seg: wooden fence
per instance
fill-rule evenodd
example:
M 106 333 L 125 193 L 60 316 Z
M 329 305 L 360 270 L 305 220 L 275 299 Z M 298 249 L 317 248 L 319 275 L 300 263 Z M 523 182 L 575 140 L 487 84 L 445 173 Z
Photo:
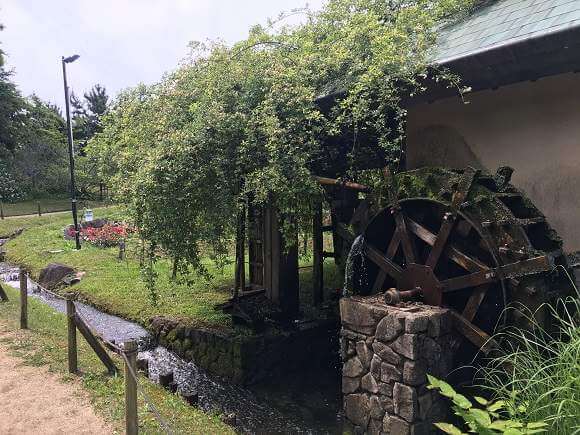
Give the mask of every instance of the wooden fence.
M 123 346 L 119 346 L 106 340 L 93 330 L 77 309 L 74 298 L 70 296 L 65 298 L 39 286 L 41 290 L 56 298 L 66 301 L 66 306 L 68 341 L 68 369 L 71 374 L 79 374 L 78 361 L 77 330 L 83 337 L 107 369 L 110 375 L 117 375 L 119 371 L 106 349 L 107 347 L 119 353 L 124 360 L 125 394 L 125 407 L 126 435 L 138 435 L 137 391 L 139 386 L 137 374 L 137 361 L 138 343 L 133 340 L 126 341 Z M 22 268 L 19 273 L 20 287 L 20 329 L 28 329 L 28 274 Z M 145 400 L 153 411 L 161 426 L 165 428 L 168 433 L 172 432 L 163 420 L 151 402 L 142 390 Z M 8 296 L 0 284 L 0 302 L 8 301 Z

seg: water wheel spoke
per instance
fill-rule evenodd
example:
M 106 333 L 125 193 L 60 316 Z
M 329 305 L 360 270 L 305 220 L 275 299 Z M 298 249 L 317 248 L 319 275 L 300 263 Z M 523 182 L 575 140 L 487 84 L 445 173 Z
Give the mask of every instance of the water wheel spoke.
M 462 316 L 466 319 L 471 322 L 475 317 L 480 306 L 490 286 L 488 285 L 482 285 L 474 289 L 465 306 L 462 312 Z
M 451 244 L 448 244 L 443 251 L 447 257 L 466 270 L 472 272 L 480 271 L 490 269 L 487 265 L 475 258 L 471 257 L 463 252 L 455 246 Z M 407 218 L 408 228 L 418 237 L 432 247 L 436 242 L 437 236 L 426 228 L 409 218 Z
M 427 259 L 425 264 L 430 267 L 435 268 L 441 255 L 442 254 L 448 239 L 452 231 L 455 221 L 454 217 L 448 216 L 443 222 L 440 228 L 439 234 L 438 234 Z
M 416 263 L 416 258 L 415 249 L 407 225 L 406 219 L 404 215 L 398 210 L 394 210 L 394 216 L 398 233 L 400 234 L 401 243 L 406 262 L 407 264 Z
M 370 244 L 366 243 L 364 248 L 366 256 L 388 275 L 397 281 L 399 281 L 401 277 L 402 271 L 401 267 L 385 256 L 382 252 L 375 248 Z
M 398 231 L 395 231 L 391 240 L 387 248 L 385 255 L 388 259 L 392 259 L 395 255 L 400 244 L 400 235 Z M 388 274 L 381 268 L 378 273 L 375 281 L 373 287 L 373 293 L 380 291 Z
M 449 292 L 496 282 L 502 279 L 506 279 L 548 271 L 553 268 L 552 262 L 548 256 L 540 256 L 533 258 L 524 260 L 495 268 L 491 268 L 473 273 L 446 280 L 442 282 L 444 288 L 444 292 Z
M 491 350 L 498 347 L 497 342 L 491 338 L 488 334 L 472 323 L 460 314 L 454 311 L 451 311 L 454 321 L 455 328 L 467 339 L 476 346 L 484 353 L 487 355 Z
M 466 200 L 475 178 L 479 171 L 469 166 L 464 172 L 458 184 L 457 189 L 453 194 L 451 204 L 452 212 L 445 214 L 443 222 L 440 228 L 439 233 L 433 243 L 431 251 L 425 264 L 435 269 L 435 267 L 440 257 L 443 252 L 448 239 L 454 227 L 457 217 L 457 212 L 462 203 Z

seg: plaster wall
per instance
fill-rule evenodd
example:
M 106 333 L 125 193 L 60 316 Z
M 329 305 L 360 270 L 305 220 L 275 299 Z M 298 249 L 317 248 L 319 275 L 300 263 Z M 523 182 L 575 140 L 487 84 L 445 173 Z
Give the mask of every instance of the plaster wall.
M 407 165 L 409 169 L 430 165 L 454 167 L 475 166 L 495 172 L 497 167 L 507 165 L 516 169 L 511 181 L 519 188 L 523 189 L 564 239 L 566 251 L 580 251 L 580 73 L 570 73 L 540 79 L 534 82 L 524 82 L 492 90 L 476 92 L 465 97 L 467 105 L 458 97 L 447 98 L 431 103 L 418 104 L 409 108 L 407 131 Z

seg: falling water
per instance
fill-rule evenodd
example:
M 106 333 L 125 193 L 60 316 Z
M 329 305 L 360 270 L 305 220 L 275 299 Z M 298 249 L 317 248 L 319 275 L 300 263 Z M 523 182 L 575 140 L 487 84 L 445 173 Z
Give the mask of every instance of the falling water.
M 355 239 L 352 245 L 346 260 L 345 274 L 343 292 L 344 297 L 350 296 L 358 289 L 366 288 L 368 283 L 367 282 L 366 259 L 365 254 L 365 240 L 363 235 L 359 235 Z M 355 282 L 355 276 L 358 276 L 358 282 Z

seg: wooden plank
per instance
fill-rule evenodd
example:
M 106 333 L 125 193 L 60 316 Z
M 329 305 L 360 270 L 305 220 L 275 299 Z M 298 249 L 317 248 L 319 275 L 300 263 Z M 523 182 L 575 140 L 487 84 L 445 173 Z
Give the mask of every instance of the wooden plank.
M 392 238 L 387 248 L 385 255 L 387 258 L 392 260 L 396 254 L 398 248 L 400 244 L 400 235 L 396 229 Z M 387 273 L 382 269 L 380 269 L 376 279 L 374 283 L 372 292 L 375 293 L 381 290 L 381 286 L 382 287 L 387 276 Z
M 323 252 L 323 241 L 322 218 L 322 202 L 318 200 L 314 202 L 313 217 L 313 303 L 316 307 L 321 304 L 323 300 L 323 267 L 324 263 Z
M 451 311 L 454 321 L 455 328 L 465 337 L 482 351 L 486 356 L 493 349 L 498 347 L 497 342 L 491 338 L 488 334 L 456 312 L 455 311 Z
M 540 256 L 530 259 L 524 260 L 495 268 L 491 268 L 484 270 L 443 281 L 444 292 L 448 292 L 455 291 L 470 287 L 474 287 L 499 281 L 499 280 L 513 278 L 541 272 L 551 270 L 553 266 L 552 262 L 548 256 Z
M 74 318 L 76 326 L 79 331 L 105 366 L 110 374 L 114 374 L 118 372 L 118 370 L 111 358 L 106 351 L 101 345 L 95 336 L 87 325 L 83 321 L 78 314 L 74 314 Z

